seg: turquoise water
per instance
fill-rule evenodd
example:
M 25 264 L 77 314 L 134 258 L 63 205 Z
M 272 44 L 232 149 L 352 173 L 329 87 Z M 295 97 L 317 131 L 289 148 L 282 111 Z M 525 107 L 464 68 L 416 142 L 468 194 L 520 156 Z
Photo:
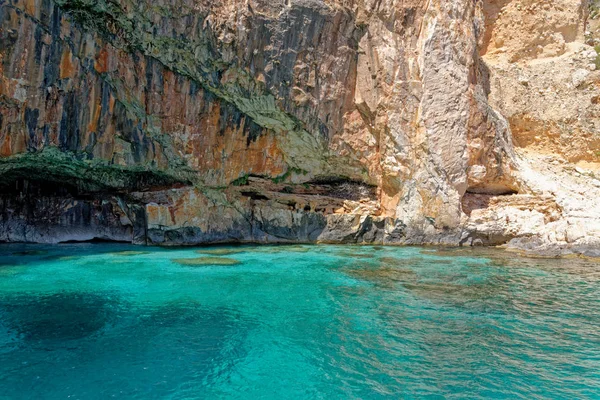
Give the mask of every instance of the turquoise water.
M 203 249 L 152 249 L 120 245 L 89 244 L 52 246 L 0 245 L 0 399 L 104 399 L 109 398 L 226 399 L 511 398 L 534 399 L 600 398 L 600 264 L 591 261 L 526 259 L 496 251 L 334 246 L 248 247 L 219 247 Z

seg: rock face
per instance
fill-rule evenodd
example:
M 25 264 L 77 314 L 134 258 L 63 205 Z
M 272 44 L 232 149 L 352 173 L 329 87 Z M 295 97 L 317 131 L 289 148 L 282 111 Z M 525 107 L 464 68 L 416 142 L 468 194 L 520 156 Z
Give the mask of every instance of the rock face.
M 536 1 L 520 0 L 218 0 L 10 0 L 0 5 L 0 241 L 54 242 L 97 239 L 168 245 L 226 242 L 306 242 L 481 245 L 511 244 L 520 247 L 575 249 L 582 240 L 592 249 L 596 231 L 585 231 L 583 237 L 547 235 L 575 218 L 557 191 L 551 192 L 539 182 L 561 173 L 569 183 L 580 178 L 569 175 L 570 163 L 585 162 L 588 169 L 600 158 L 598 78 L 585 32 L 589 7 L 585 0 Z M 585 194 L 572 207 L 584 210 L 588 199 Z M 543 158 L 547 151 L 560 157 L 559 161 Z M 592 220 L 600 219 L 598 210 L 589 208 Z

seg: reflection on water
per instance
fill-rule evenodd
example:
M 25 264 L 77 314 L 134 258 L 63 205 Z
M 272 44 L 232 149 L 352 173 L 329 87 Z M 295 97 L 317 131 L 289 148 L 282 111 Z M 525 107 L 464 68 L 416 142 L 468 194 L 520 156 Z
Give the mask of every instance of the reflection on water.
M 0 247 L 0 397 L 104 399 L 110 397 L 141 398 L 419 398 L 423 397 L 555 399 L 574 398 L 600 398 L 600 264 L 586 259 L 554 260 L 530 259 L 489 249 L 453 249 L 340 246 L 249 246 L 190 249 L 141 249 L 130 245 L 88 245 L 40 246 L 10 245 Z

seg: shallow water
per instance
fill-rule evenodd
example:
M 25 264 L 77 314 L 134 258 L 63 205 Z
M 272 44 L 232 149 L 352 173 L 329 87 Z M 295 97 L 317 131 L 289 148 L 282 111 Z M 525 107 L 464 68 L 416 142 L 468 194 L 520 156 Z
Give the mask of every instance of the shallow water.
M 284 399 L 307 398 L 503 398 L 548 399 L 600 398 L 600 264 L 591 261 L 525 259 L 498 251 L 454 250 L 342 246 L 222 247 L 199 249 L 151 249 L 120 245 L 89 244 L 52 246 L 0 245 L 0 398 L 12 399 L 197 398 Z M 230 260 L 216 266 L 207 261 L 220 257 Z

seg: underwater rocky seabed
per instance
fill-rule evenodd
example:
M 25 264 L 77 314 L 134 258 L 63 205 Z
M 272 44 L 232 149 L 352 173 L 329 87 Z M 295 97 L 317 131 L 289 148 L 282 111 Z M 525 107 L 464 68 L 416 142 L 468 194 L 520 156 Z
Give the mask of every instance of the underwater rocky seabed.
M 6 244 L 0 246 L 0 398 L 172 398 L 420 398 L 424 397 L 557 399 L 600 398 L 600 264 L 587 259 L 532 259 L 493 249 L 450 249 L 410 247 L 303 245 L 281 246 L 231 246 L 171 249 L 115 244 L 79 244 L 45 245 Z

